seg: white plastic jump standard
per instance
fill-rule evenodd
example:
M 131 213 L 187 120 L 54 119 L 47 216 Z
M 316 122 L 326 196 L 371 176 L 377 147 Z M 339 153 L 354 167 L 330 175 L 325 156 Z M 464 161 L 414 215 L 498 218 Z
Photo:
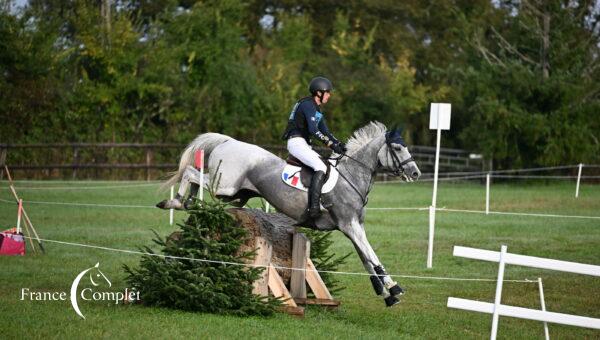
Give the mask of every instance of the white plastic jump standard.
M 578 198 L 580 185 L 580 181 L 582 172 L 583 165 L 581 162 L 578 166 L 578 174 L 576 186 L 576 190 L 575 197 Z
M 499 317 L 499 307 L 501 303 L 501 297 L 503 285 L 504 277 L 504 266 L 505 268 L 504 258 L 506 255 L 507 246 L 502 244 L 500 254 L 498 274 L 496 290 L 494 306 L 492 322 L 491 340 L 496 340 Z
M 18 204 L 17 221 L 17 225 L 16 230 L 17 228 L 17 233 L 21 233 L 21 221 L 23 208 L 23 204 L 22 199 L 19 199 Z
M 199 198 L 202 202 L 203 201 L 204 191 L 204 151 L 203 149 L 195 151 L 195 157 L 194 161 L 196 169 L 200 170 L 199 187 Z
M 542 279 L 540 278 L 542 277 L 538 278 L 538 283 L 540 295 L 541 310 L 545 312 L 546 311 L 544 295 L 543 288 Z M 549 333 L 548 326 L 546 321 L 544 321 L 544 329 L 545 339 L 548 340 L 549 340 Z
M 587 317 L 551 312 L 512 306 L 504 305 L 499 305 L 498 312 L 500 316 L 506 316 L 545 322 L 575 326 L 596 329 L 600 329 L 600 319 L 591 318 Z M 493 314 L 494 308 L 494 304 L 492 303 L 449 297 L 447 307 L 452 308 L 489 314 Z
M 529 267 L 544 269 L 581 274 L 595 276 L 600 276 L 600 266 L 572 262 L 522 255 L 507 253 L 504 259 L 505 264 L 518 265 Z M 499 262 L 500 253 L 499 252 L 466 247 L 458 246 L 454 246 L 453 256 L 455 256 L 493 262 Z
M 432 200 L 432 204 L 430 208 L 429 221 L 429 240 L 428 249 L 427 268 L 432 268 L 433 238 L 435 223 L 435 213 L 437 197 L 438 178 L 439 166 L 439 159 L 441 139 L 441 130 L 450 130 L 451 110 L 451 104 L 445 103 L 432 103 L 430 111 L 430 129 L 437 130 L 436 143 L 436 152 L 434 170 L 433 193 Z
M 490 174 L 489 172 L 486 176 L 486 215 L 489 215 L 490 199 Z
M 575 273 L 596 276 L 600 276 L 600 266 L 584 264 L 550 259 L 506 253 L 506 246 L 503 245 L 500 252 L 458 246 L 454 247 L 453 255 L 456 256 L 499 263 L 498 280 L 494 304 L 485 302 L 449 297 L 447 307 L 485 313 L 493 314 L 491 339 L 496 339 L 498 316 L 506 316 L 569 325 L 596 329 L 600 329 L 600 319 L 545 311 L 545 304 L 543 300 L 543 292 L 540 279 L 538 283 L 540 288 L 540 296 L 542 303 L 542 310 L 538 310 L 504 305 L 500 303 L 505 264 L 510 264 Z

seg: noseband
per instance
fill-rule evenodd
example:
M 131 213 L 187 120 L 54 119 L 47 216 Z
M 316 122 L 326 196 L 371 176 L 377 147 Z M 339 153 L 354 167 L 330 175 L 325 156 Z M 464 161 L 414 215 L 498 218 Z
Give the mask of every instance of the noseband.
M 406 173 L 405 172 L 404 167 L 407 163 L 414 162 L 413 156 L 401 162 L 398 156 L 394 150 L 392 146 L 392 142 L 390 140 L 386 140 L 387 149 L 388 157 L 392 158 L 393 168 L 393 173 L 395 176 L 399 176 Z

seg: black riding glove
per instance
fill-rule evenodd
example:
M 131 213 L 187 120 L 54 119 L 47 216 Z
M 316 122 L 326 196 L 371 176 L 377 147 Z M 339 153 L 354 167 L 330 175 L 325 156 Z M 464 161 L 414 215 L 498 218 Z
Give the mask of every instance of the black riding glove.
M 348 150 L 343 142 L 338 142 L 333 144 L 332 143 L 331 149 L 335 152 L 339 154 L 343 154 Z

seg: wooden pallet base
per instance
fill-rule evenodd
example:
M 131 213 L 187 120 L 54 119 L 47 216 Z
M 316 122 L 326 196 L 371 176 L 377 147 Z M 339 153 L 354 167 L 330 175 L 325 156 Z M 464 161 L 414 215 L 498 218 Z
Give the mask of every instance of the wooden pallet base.
M 342 303 L 338 300 L 330 299 L 306 298 L 295 298 L 294 301 L 299 305 L 317 305 L 335 308 L 340 307 L 338 306 Z
M 296 233 L 293 238 L 292 265 L 293 268 L 291 276 L 290 289 L 287 288 L 277 271 L 271 263 L 272 249 L 272 245 L 265 239 L 261 237 L 257 237 L 256 242 L 257 248 L 257 256 L 255 257 L 254 264 L 260 266 L 265 266 L 267 269 L 263 271 L 263 276 L 254 283 L 254 293 L 259 295 L 266 296 L 270 292 L 275 297 L 279 297 L 283 299 L 283 305 L 280 310 L 291 315 L 302 317 L 304 316 L 304 308 L 297 305 L 320 305 L 329 308 L 336 308 L 340 305 L 339 301 L 333 299 L 328 289 L 316 269 L 312 261 L 309 257 L 310 251 L 310 243 L 308 239 L 304 234 Z M 312 299 L 307 299 L 307 283 L 316 298 Z

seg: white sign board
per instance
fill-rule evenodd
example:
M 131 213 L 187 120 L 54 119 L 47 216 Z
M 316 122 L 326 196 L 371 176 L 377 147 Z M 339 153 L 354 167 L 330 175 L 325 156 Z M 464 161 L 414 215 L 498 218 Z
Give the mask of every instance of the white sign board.
M 430 113 L 430 129 L 437 130 L 437 129 L 444 130 L 450 130 L 451 110 L 451 104 L 447 103 L 432 103 Z

